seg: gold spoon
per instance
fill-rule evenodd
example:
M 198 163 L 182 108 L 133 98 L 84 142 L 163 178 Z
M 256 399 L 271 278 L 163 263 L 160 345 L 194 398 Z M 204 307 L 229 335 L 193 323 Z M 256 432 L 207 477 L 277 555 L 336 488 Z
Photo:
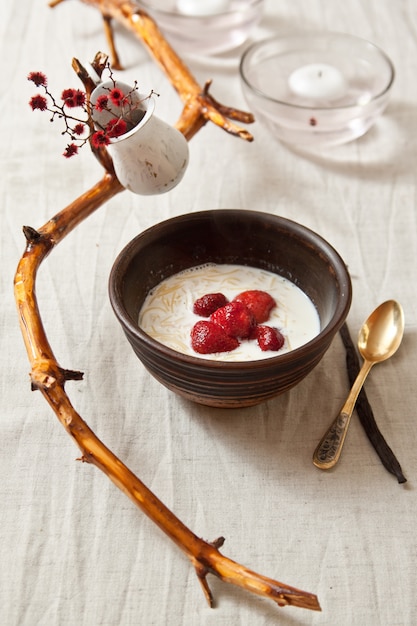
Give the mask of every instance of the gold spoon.
M 359 333 L 358 344 L 359 351 L 364 360 L 362 367 L 341 410 L 319 443 L 313 455 L 313 464 L 321 469 L 328 469 L 334 466 L 338 461 L 340 456 L 356 401 L 361 389 L 372 366 L 389 358 L 396 352 L 401 342 L 404 331 L 404 317 L 403 310 L 400 304 L 393 300 L 388 300 L 377 307 L 364 323 Z

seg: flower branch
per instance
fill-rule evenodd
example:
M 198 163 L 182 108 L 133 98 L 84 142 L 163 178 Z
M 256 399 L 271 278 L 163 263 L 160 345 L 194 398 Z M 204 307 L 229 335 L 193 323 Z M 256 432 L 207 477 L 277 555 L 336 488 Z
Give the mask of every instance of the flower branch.
M 239 110 L 221 105 L 209 95 L 208 91 L 211 81 L 207 81 L 205 86 L 201 87 L 189 69 L 183 62 L 166 40 L 153 19 L 132 0 L 80 0 L 85 4 L 89 5 L 97 9 L 102 16 L 107 44 L 112 55 L 110 64 L 116 69 L 121 69 L 121 65 L 115 44 L 112 26 L 112 21 L 116 21 L 136 36 L 146 47 L 154 60 L 162 69 L 184 103 L 184 109 L 175 126 L 190 140 L 209 120 L 230 134 L 248 141 L 253 141 L 253 136 L 249 131 L 234 122 L 249 124 L 254 122 L 254 117 L 252 113 Z M 65 0 L 50 0 L 50 6 L 55 7 Z
M 64 122 L 64 129 L 61 134 L 69 136 L 71 143 L 67 144 L 63 154 L 67 159 L 78 154 L 78 150 L 89 142 L 96 149 L 109 145 L 111 139 L 121 136 L 134 128 L 144 116 L 145 112 L 142 105 L 145 100 L 137 97 L 138 86 L 136 81 L 131 89 L 125 91 L 118 86 L 108 61 L 105 66 L 108 72 L 112 87 L 105 88 L 105 92 L 97 98 L 96 102 L 92 103 L 86 91 L 70 88 L 64 89 L 61 94 L 61 104 L 55 97 L 48 87 L 48 81 L 46 75 L 39 71 L 33 71 L 29 73 L 28 80 L 32 82 L 39 88 L 43 88 L 43 94 L 37 94 L 31 97 L 29 104 L 33 111 L 47 112 L 51 113 L 50 121 L 53 122 L 57 119 Z M 94 115 L 94 111 L 101 113 L 106 112 L 110 115 L 106 125 L 101 124 L 100 117 Z M 75 115 L 74 110 L 80 111 L 79 115 Z M 148 97 L 155 94 L 152 90 Z

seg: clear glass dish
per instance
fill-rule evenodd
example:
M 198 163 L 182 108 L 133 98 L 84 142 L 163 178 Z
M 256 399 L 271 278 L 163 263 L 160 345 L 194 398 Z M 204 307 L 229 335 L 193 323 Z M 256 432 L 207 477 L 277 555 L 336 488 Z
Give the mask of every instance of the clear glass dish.
M 252 44 L 243 54 L 240 65 L 240 73 L 243 92 L 251 110 L 259 121 L 263 122 L 278 139 L 289 144 L 301 144 L 308 147 L 337 145 L 350 141 L 366 133 L 386 107 L 395 75 L 393 64 L 382 50 L 368 41 L 344 34 L 327 32 L 316 34 L 298 34 L 272 37 Z
M 186 2 L 179 0 L 138 0 L 138 4 L 153 18 L 169 42 L 178 53 L 185 54 L 206 55 L 222 53 L 236 48 L 246 41 L 251 31 L 261 19 L 263 10 L 264 0 L 231 0 L 217 3 L 214 13 L 203 14 L 202 3 L 206 6 L 210 6 L 210 0 L 194 0 L 195 10 L 192 9 L 193 1 Z

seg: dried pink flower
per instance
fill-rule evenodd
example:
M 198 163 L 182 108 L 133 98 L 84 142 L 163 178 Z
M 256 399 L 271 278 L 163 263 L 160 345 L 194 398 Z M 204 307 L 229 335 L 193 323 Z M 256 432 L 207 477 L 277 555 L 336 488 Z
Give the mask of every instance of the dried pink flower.
M 28 76 L 28 80 L 32 81 L 37 87 L 42 86 L 47 86 L 47 80 L 46 76 L 42 72 L 36 71 L 31 71 Z
M 112 103 L 117 106 L 121 106 L 125 103 L 126 99 L 126 97 L 124 93 L 121 89 L 115 87 L 110 91 L 109 96 L 111 100 Z
M 93 110 L 85 91 L 73 88 L 64 89 L 61 94 L 61 102 L 57 100 L 49 90 L 47 78 L 44 73 L 37 71 L 30 72 L 27 78 L 37 86 L 44 88 L 44 95 L 38 94 L 33 96 L 28 103 L 33 110 L 48 111 L 52 114 L 51 122 L 57 118 L 63 121 L 65 127 L 62 135 L 69 135 L 70 141 L 63 154 L 66 159 L 78 154 L 79 148 L 89 141 L 94 149 L 99 149 L 105 147 L 110 143 L 111 138 L 120 137 L 137 124 L 137 116 L 131 114 L 142 105 L 132 94 L 136 94 L 137 86 L 136 82 L 130 91 L 126 94 L 116 84 L 110 67 L 107 66 L 112 84 L 112 88 L 106 89 L 107 93 L 100 95 L 94 105 Z M 111 111 L 110 105 L 121 107 L 119 112 L 104 128 L 95 118 L 93 123 L 92 111 Z M 85 114 L 85 118 L 81 120 L 82 116 L 71 111 L 77 107 Z M 93 130 L 95 125 L 98 130 Z
M 100 112 L 107 109 L 108 107 L 108 103 L 109 99 L 107 95 L 103 94 L 98 97 L 96 102 L 95 105 L 95 109 Z
M 113 138 L 121 136 L 127 132 L 127 125 L 124 119 L 120 119 L 114 118 L 108 122 L 106 128 L 106 132 L 109 138 Z
M 73 89 L 65 89 L 62 93 L 61 97 L 65 105 L 70 108 L 81 107 L 85 106 L 86 100 L 86 95 L 84 91 Z
M 74 134 L 79 136 L 83 134 L 85 130 L 85 124 L 81 123 L 77 123 L 79 124 L 76 124 L 73 130 Z
M 106 146 L 110 143 L 110 139 L 106 133 L 101 130 L 96 132 L 92 135 L 91 140 L 93 147 L 98 148 L 96 149 Z
M 39 110 L 43 111 L 47 110 L 47 99 L 43 96 L 39 94 L 33 96 L 30 101 L 29 103 L 33 111 L 34 110 Z
M 64 157 L 69 158 L 77 154 L 78 152 L 78 146 L 73 143 L 68 145 L 67 146 L 63 154 Z

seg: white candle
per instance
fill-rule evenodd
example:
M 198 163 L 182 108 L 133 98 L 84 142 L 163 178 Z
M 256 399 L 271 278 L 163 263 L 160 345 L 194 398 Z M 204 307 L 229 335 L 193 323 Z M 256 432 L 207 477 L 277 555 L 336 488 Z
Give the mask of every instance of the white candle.
M 303 66 L 292 72 L 288 80 L 289 86 L 292 92 L 297 95 L 306 98 L 317 100 L 334 100 L 339 98 L 346 94 L 347 90 L 346 80 L 342 74 L 336 67 L 326 64 L 317 63 Z
M 230 6 L 230 0 L 177 0 L 177 10 L 184 15 L 197 16 L 205 16 L 218 14 L 227 11 Z

